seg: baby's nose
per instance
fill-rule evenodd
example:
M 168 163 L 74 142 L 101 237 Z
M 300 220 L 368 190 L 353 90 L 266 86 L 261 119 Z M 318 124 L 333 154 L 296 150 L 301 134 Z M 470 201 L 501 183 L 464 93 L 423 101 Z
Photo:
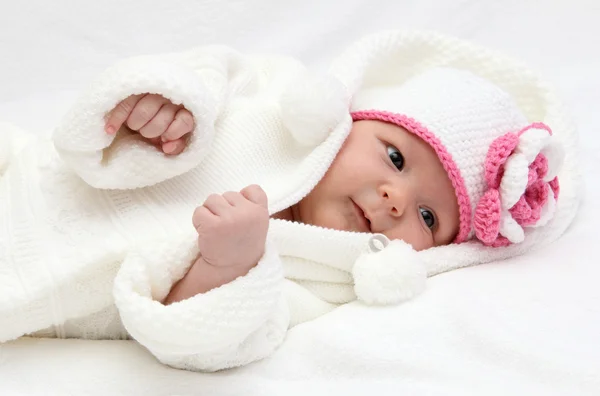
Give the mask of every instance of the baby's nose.
M 381 196 L 385 203 L 387 210 L 392 217 L 401 217 L 404 213 L 406 209 L 409 204 L 411 194 L 408 188 L 397 185 L 389 185 L 381 188 L 380 192 Z

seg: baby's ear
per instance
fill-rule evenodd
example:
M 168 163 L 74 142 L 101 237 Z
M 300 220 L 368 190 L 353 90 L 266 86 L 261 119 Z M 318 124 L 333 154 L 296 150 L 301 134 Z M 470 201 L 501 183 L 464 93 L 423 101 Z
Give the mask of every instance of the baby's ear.
M 297 142 L 304 146 L 313 147 L 322 143 L 335 128 L 345 117 L 349 117 L 349 97 L 341 82 L 332 76 L 317 76 L 306 69 L 288 82 L 280 97 L 281 113 L 283 124 Z
M 421 293 L 425 288 L 427 274 L 425 266 L 417 252 L 406 242 L 399 240 L 394 240 L 381 250 L 373 253 L 366 253 L 360 256 L 356 261 L 352 271 L 355 285 L 354 289 L 358 299 L 369 305 L 385 305 L 396 304 L 410 299 Z

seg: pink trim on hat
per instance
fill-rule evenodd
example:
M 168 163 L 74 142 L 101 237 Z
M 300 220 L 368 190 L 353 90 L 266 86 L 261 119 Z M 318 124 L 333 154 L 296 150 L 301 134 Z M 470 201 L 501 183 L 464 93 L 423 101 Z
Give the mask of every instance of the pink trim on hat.
M 370 110 L 353 112 L 352 115 L 354 121 L 365 120 L 376 120 L 391 123 L 404 128 L 420 138 L 430 145 L 434 150 L 441 162 L 454 188 L 459 208 L 459 216 L 460 220 L 459 233 L 453 242 L 458 243 L 466 241 L 469 235 L 471 228 L 471 209 L 470 200 L 464 180 L 461 175 L 460 170 L 445 147 L 434 133 L 430 131 L 424 126 L 412 118 L 402 115 L 384 111 Z

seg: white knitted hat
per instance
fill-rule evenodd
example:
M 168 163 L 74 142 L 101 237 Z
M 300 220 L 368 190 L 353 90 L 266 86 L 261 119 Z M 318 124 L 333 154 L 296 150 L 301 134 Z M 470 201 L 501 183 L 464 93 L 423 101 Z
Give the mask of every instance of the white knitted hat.
M 524 241 L 524 227 L 534 227 L 547 223 L 554 214 L 558 192 L 558 180 L 556 176 L 563 159 L 561 147 L 552 137 L 551 130 L 542 123 L 530 124 L 510 96 L 492 83 L 463 70 L 444 68 L 433 68 L 401 84 L 375 87 L 361 91 L 354 97 L 352 107 L 354 120 L 380 120 L 398 125 L 421 138 L 433 148 L 442 163 L 455 190 L 460 214 L 460 227 L 455 242 L 464 242 L 474 236 L 487 245 L 503 246 Z
M 416 252 L 402 241 L 390 241 L 382 235 L 372 237 L 371 252 L 361 255 L 352 268 L 356 295 L 362 302 L 384 304 L 395 303 L 413 297 L 424 289 L 426 277 L 458 268 L 500 260 L 528 252 L 553 241 L 561 235 L 574 218 L 580 200 L 582 185 L 577 152 L 577 135 L 573 123 L 551 88 L 533 72 L 519 62 L 484 48 L 453 38 L 426 32 L 389 31 L 370 35 L 353 45 L 333 63 L 330 72 L 345 87 L 354 119 L 373 119 L 394 123 L 419 136 L 433 147 L 453 183 L 460 208 L 460 230 L 455 243 Z M 558 199 L 558 178 L 561 185 Z

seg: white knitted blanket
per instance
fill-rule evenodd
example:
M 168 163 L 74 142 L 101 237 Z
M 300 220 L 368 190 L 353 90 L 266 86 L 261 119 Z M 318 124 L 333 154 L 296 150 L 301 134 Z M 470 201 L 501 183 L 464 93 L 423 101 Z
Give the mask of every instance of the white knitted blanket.
M 326 89 L 297 62 L 285 57 L 249 57 L 224 47 L 208 47 L 179 54 L 129 59 L 105 71 L 84 93 L 53 134 L 53 143 L 42 139 L 16 145 L 21 133 L 4 127 L 1 137 L 4 148 L 14 141 L 15 147 L 4 152 L 4 169 L 0 184 L 1 241 L 7 241 L 0 255 L 0 270 L 3 274 L 0 294 L 1 342 L 31 333 L 41 336 L 97 338 L 123 338 L 131 335 L 167 365 L 196 370 L 213 370 L 242 365 L 269 355 L 282 341 L 289 326 L 324 314 L 339 304 L 355 300 L 350 272 L 355 259 L 368 249 L 366 234 L 345 235 L 273 219 L 264 256 L 249 274 L 212 291 L 166 307 L 159 303 L 198 255 L 191 218 L 194 209 L 211 193 L 240 189 L 255 182 L 263 187 L 269 196 L 269 209 L 272 214 L 300 200 L 323 176 L 351 125 L 343 90 Z M 124 128 L 114 137 L 103 133 L 104 117 L 121 99 L 139 92 L 155 92 L 187 107 L 194 115 L 197 126 L 184 153 L 169 158 Z M 303 115 L 282 111 L 281 101 L 303 101 L 301 94 L 319 98 L 309 134 L 298 135 Z M 306 253 L 303 245 L 313 239 L 312 249 Z

